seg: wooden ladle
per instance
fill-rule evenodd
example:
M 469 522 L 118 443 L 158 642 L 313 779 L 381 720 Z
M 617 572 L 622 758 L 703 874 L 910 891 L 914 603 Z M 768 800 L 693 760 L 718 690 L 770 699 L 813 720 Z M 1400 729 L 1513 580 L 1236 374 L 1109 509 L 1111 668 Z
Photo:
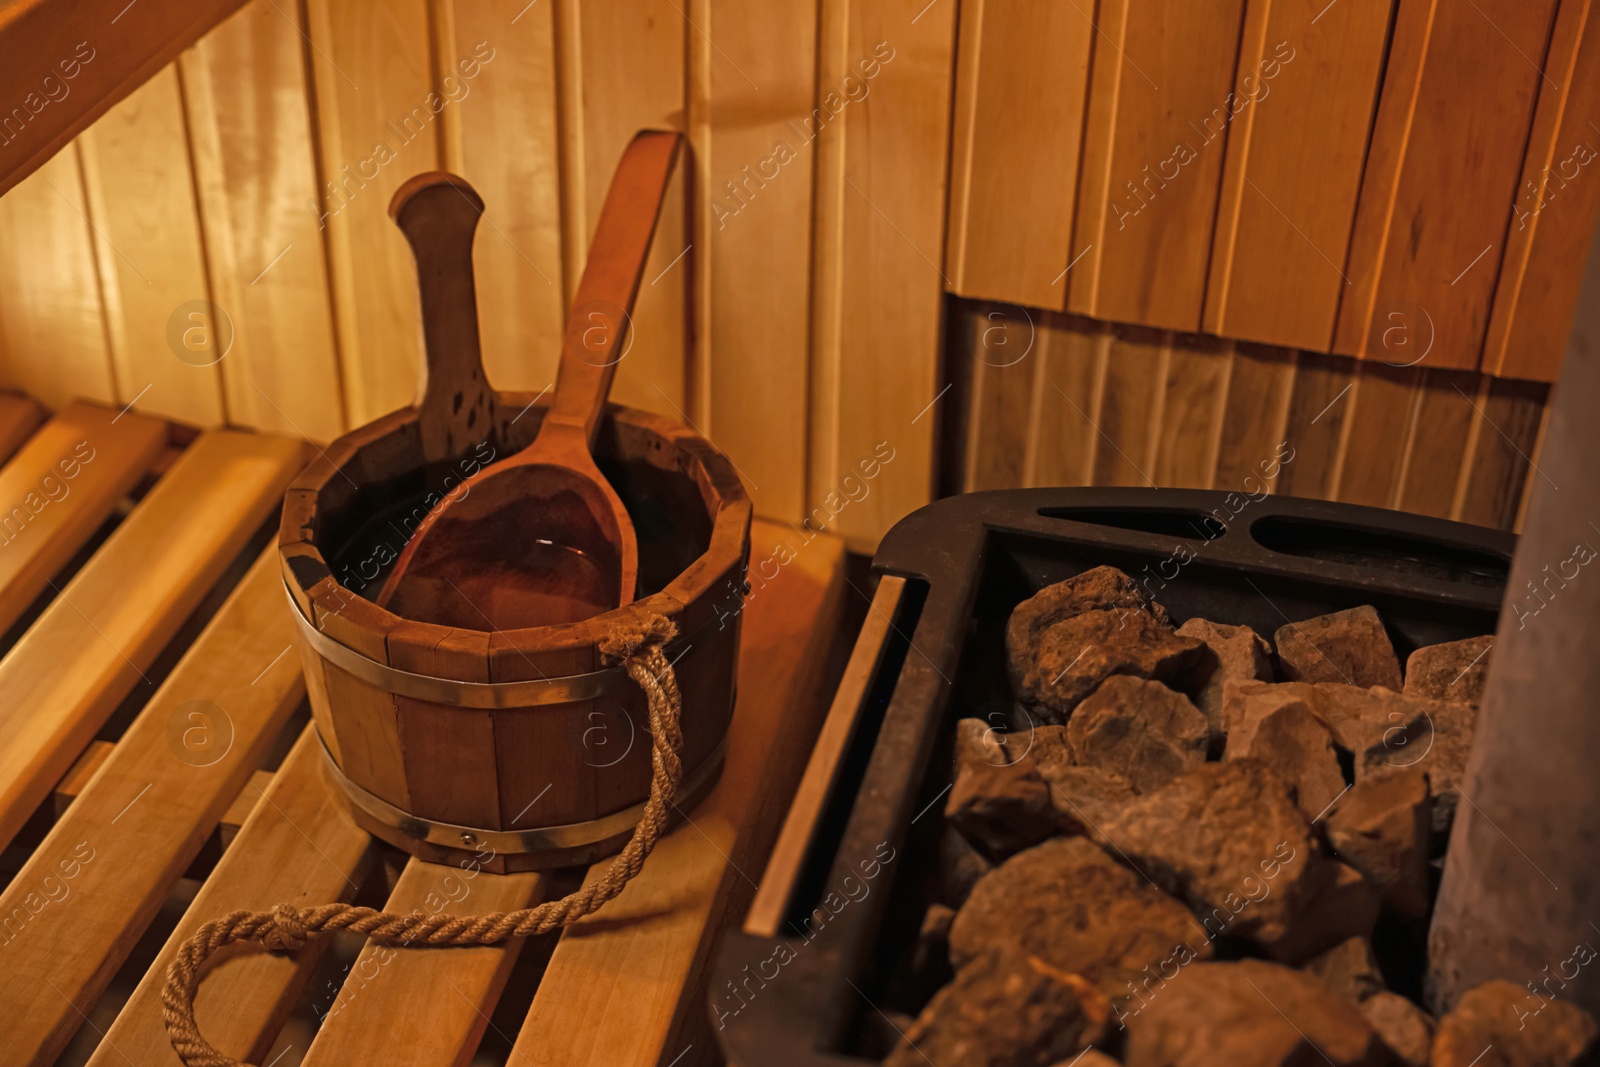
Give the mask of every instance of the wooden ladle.
M 674 132 L 643 131 L 632 140 L 614 173 L 565 329 L 553 399 L 535 440 L 520 452 L 481 469 L 435 505 L 402 549 L 377 601 L 407 618 L 477 630 L 505 630 L 577 621 L 633 601 L 638 571 L 636 533 L 622 501 L 595 463 L 591 451 L 630 325 L 630 315 L 682 136 Z M 396 193 L 390 212 L 412 246 L 423 291 L 424 330 L 430 378 L 419 406 L 439 419 L 460 418 L 460 381 L 433 381 L 440 367 L 458 373 L 469 362 L 480 385 L 470 250 L 481 202 L 461 178 L 427 173 L 411 180 Z M 429 286 L 465 269 L 467 284 L 447 296 L 429 301 Z M 455 350 L 470 331 L 470 359 Z

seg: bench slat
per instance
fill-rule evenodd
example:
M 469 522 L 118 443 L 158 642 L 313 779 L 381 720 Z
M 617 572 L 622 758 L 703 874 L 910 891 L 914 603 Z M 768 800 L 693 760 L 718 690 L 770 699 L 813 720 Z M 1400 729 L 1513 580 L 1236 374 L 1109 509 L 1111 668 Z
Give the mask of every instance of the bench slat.
M 41 405 L 30 397 L 14 394 L 0 394 L 0 461 L 10 458 L 45 420 L 46 413 Z
M 273 509 L 303 460 L 302 444 L 286 439 L 220 431 L 201 436 L 65 588 L 0 663 L 0 845 L 6 844 L 53 788 L 118 704 L 142 679 L 147 668 Z
M 275 550 L 267 550 L 258 561 L 10 885 L 0 895 L 0 1003 L 6 1004 L 8 1062 L 52 1062 L 147 926 L 303 696 L 303 680 L 294 656 L 277 657 L 294 632 L 284 603 Z M 185 706 L 199 699 L 226 711 L 191 720 Z

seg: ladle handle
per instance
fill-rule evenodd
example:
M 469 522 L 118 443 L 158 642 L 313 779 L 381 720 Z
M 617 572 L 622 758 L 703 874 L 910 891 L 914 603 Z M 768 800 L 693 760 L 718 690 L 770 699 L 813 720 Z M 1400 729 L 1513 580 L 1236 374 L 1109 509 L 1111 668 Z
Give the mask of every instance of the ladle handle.
M 424 453 L 431 461 L 456 456 L 487 437 L 494 422 L 495 393 L 488 385 L 481 362 L 472 257 L 473 234 L 484 209 L 483 201 L 464 179 L 445 172 L 427 172 L 413 177 L 397 190 L 390 204 L 390 214 L 410 244 L 417 268 L 424 340 L 425 366 L 416 401 Z
M 682 134 L 670 131 L 640 131 L 631 141 L 616 169 L 589 248 L 586 264 L 567 320 L 554 396 L 543 427 L 581 430 L 591 449 L 617 366 L 625 352 L 632 310 L 673 169 L 683 141 Z

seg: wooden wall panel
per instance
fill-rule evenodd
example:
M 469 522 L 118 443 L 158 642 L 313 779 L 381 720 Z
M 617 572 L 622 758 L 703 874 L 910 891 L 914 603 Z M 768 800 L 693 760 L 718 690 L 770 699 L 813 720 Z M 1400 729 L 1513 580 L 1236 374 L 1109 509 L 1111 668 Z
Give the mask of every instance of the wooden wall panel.
M 560 151 L 554 6 L 549 3 L 528 4 L 527 0 L 434 0 L 437 30 L 435 84 L 460 99 L 440 113 L 444 167 L 469 180 L 486 203 L 473 251 L 479 311 L 480 340 L 486 375 L 498 389 L 537 392 L 554 382 L 568 297 L 562 246 Z
M 1343 426 L 1351 408 L 1348 402 L 1352 389 L 1355 366 L 1354 360 L 1302 352 L 1297 354 L 1284 438 L 1293 449 L 1293 458 L 1282 466 L 1275 490 L 1283 494 L 1327 499 L 1331 496 L 1344 438 Z
M 799 515 L 805 511 L 810 362 L 811 209 L 813 197 L 817 8 L 815 2 L 702 0 L 687 10 L 700 30 L 689 35 L 691 129 L 696 151 L 696 328 L 692 407 L 698 423 L 738 465 L 756 508 L 766 515 Z M 871 93 L 873 80 L 855 72 L 850 83 Z M 713 294 L 738 294 L 727 300 Z
M 568 285 L 575 286 L 613 171 L 625 147 L 639 128 L 684 129 L 687 123 L 686 35 L 693 32 L 676 0 L 642 0 L 628 5 L 561 4 L 558 16 L 564 149 L 564 207 L 568 228 Z M 690 167 L 680 160 L 657 230 L 632 319 L 632 339 L 618 368 L 611 397 L 618 402 L 688 418 L 687 363 L 688 284 L 694 269 L 685 212 Z
M 346 429 L 323 236 L 318 223 L 318 192 L 299 7 L 255 0 L 180 57 L 207 262 L 214 302 L 231 323 L 231 346 L 220 362 L 229 422 L 326 443 Z
M 1554 381 L 1559 375 L 1584 276 L 1578 266 L 1587 260 L 1600 214 L 1600 180 L 1584 171 L 1600 157 L 1600 133 L 1594 125 L 1600 114 L 1600 12 L 1593 0 L 1562 0 L 1552 37 L 1547 81 L 1540 82 L 1538 107 L 1517 193 L 1483 359 L 1483 369 L 1497 375 Z
M 1093 469 L 1096 484 L 1136 486 L 1156 485 L 1149 473 L 1154 466 L 1167 357 L 1171 339 L 1167 333 L 1140 327 L 1114 326 L 1109 349 L 1099 387 L 1098 430 L 1102 438 Z
M 1427 367 L 1477 369 L 1510 222 L 1507 206 L 1514 201 L 1552 25 L 1556 0 L 1479 0 L 1466 4 L 1424 0 L 1401 0 L 1346 272 L 1352 283 L 1338 322 L 1334 350 L 1364 358 L 1391 359 L 1382 342 L 1393 311 L 1425 317 L 1432 325 L 1433 343 Z
M 1181 335 L 1169 346 L 1160 415 L 1156 422 L 1155 461 L 1150 475 L 1157 485 L 1192 488 L 1210 488 L 1218 465 L 1223 421 L 1220 415 L 1229 392 L 1230 343 L 1198 335 Z
M 937 376 L 944 277 L 938 265 L 944 242 L 946 165 L 956 5 L 909 0 L 867 4 L 854 0 L 822 0 L 818 100 L 838 112 L 818 138 L 813 287 L 813 407 L 811 425 L 810 504 L 825 500 L 881 448 L 893 449 L 867 496 L 843 509 L 832 527 L 854 547 L 870 547 L 894 521 L 930 499 L 939 383 Z M 881 68 L 864 100 L 845 103 L 845 80 L 860 62 L 875 58 Z
M 1258 486 L 1264 474 L 1270 473 L 1281 442 L 1291 433 L 1288 423 L 1295 369 L 1293 354 L 1283 349 L 1241 344 L 1232 354 L 1226 403 L 1221 414 L 1220 439 L 1214 488 L 1241 492 L 1247 485 Z
M 1527 483 L 1531 478 L 1548 479 L 1537 467 L 1534 458 L 1544 422 L 1548 420 L 1549 387 L 1543 383 L 1489 379 L 1485 397 L 1474 400 L 1478 422 L 1470 460 L 1471 474 L 1463 480 L 1454 517 L 1464 522 L 1509 528 L 1517 521 L 1525 500 Z
M 1392 5 L 1382 0 L 1329 5 L 1323 0 L 1251 0 L 1247 9 L 1238 70 L 1238 92 L 1254 103 L 1241 109 L 1229 132 L 1204 319 L 1207 332 L 1242 339 L 1317 349 L 1329 347 L 1340 299 L 1347 285 L 1344 269 L 1386 46 Z
M 1103 379 L 1111 343 L 1110 327 L 1105 323 L 1071 316 L 1051 315 L 1038 323 L 1045 382 L 1039 390 L 1039 413 L 1033 449 L 1035 456 L 1030 484 L 1043 486 L 1091 484 L 1098 450 L 1103 444 L 1098 427 L 1100 383 Z
M 438 108 L 460 106 L 433 94 L 427 0 L 307 0 L 312 79 L 317 105 L 321 184 L 319 204 L 326 236 L 348 417 L 353 426 L 413 402 L 421 363 L 420 316 L 415 269 L 408 244 L 386 213 L 394 190 L 410 176 L 440 166 Z
M 116 390 L 105 329 L 92 228 L 82 182 L 78 147 L 75 143 L 45 163 L 41 168 L 0 197 L 0 365 L 7 386 L 26 392 L 56 410 L 78 397 L 113 404 Z
M 1089 63 L 1096 36 L 1091 18 L 1071 2 L 1020 5 L 998 0 L 969 0 L 961 5 L 951 167 L 950 216 L 946 263 L 952 293 L 1059 309 L 1064 305 L 1066 268 L 1070 260 L 1075 189 L 1087 96 Z
M 1228 130 L 1244 0 L 1197 0 L 1179 5 L 1152 0 L 1102 0 L 1098 16 L 1100 33 L 1093 65 L 1073 253 L 1084 258 L 1069 274 L 1068 309 L 1097 317 L 1180 330 L 1200 329 L 1210 244 Z
M 1039 344 L 1031 314 L 1025 308 L 995 308 L 976 316 L 968 316 L 956 327 L 967 333 L 965 350 L 973 354 L 969 426 L 984 426 L 983 434 L 968 434 L 965 467 L 967 485 L 1028 485 L 1029 440 L 1036 435 L 1035 424 L 1038 376 L 1041 359 L 1033 349 Z

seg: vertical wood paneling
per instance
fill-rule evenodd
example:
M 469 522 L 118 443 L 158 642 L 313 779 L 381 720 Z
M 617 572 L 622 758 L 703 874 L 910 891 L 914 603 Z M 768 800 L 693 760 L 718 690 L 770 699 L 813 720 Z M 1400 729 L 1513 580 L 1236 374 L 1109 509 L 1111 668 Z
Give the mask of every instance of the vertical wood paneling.
M 1600 133 L 1594 122 L 1600 115 L 1600 11 L 1592 0 L 1562 0 L 1552 37 L 1548 75 L 1551 80 L 1539 83 L 1539 100 L 1508 235 L 1505 260 L 1497 285 L 1482 369 L 1498 375 L 1551 381 L 1558 378 L 1583 280 L 1581 265 L 1587 261 L 1600 211 L 1600 169 Z
M 1382 340 L 1392 312 L 1427 318 L 1434 334 L 1427 367 L 1476 369 L 1478 365 L 1510 222 L 1507 207 L 1515 198 L 1555 8 L 1555 0 L 1477 0 L 1463 4 L 1426 0 L 1402 0 L 1355 224 L 1348 274 L 1353 284 L 1341 310 L 1334 344 L 1337 352 L 1369 358 L 1387 358 Z
M 554 381 L 567 302 L 562 253 L 560 144 L 558 132 L 556 53 L 553 5 L 522 0 L 435 0 L 437 35 L 435 86 L 447 98 L 460 98 L 441 112 L 444 167 L 467 178 L 486 203 L 473 251 L 479 309 L 480 342 L 486 374 L 497 389 L 538 392 Z
M 1073 253 L 1084 257 L 1069 274 L 1069 309 L 1098 317 L 1181 330 L 1200 328 L 1210 244 L 1228 130 L 1244 0 L 1197 0 L 1179 5 L 1150 0 L 1103 0 L 1097 13 L 1101 36 L 1095 47 Z
M 1114 327 L 1100 387 L 1098 430 L 1103 436 L 1094 467 L 1095 484 L 1137 486 L 1156 485 L 1150 476 L 1154 458 L 1153 411 L 1161 401 L 1166 353 L 1171 338 L 1164 332 L 1137 327 Z
M 318 221 L 318 192 L 298 6 L 255 0 L 180 57 L 210 280 L 216 307 L 232 321 L 232 346 L 220 363 L 230 423 L 327 442 L 345 430 L 325 249 Z
M 972 335 L 973 367 L 971 414 L 967 439 L 966 485 L 968 490 L 1017 487 L 1026 484 L 1026 470 L 1040 354 L 1032 350 L 1039 344 L 1032 315 L 1020 307 L 988 309 L 978 317 L 964 316 L 965 324 Z
M 951 292 L 1054 309 L 1064 305 L 1066 267 L 1070 259 L 1075 187 L 1083 131 L 1089 63 L 1096 33 L 1090 18 L 1070 2 L 1020 5 L 998 0 L 969 0 L 961 6 L 951 168 L 950 218 L 946 260 Z
M 754 505 L 765 514 L 793 516 L 805 512 L 810 336 L 811 216 L 815 151 L 811 121 L 815 87 L 817 12 L 815 2 L 703 0 L 688 10 L 706 36 L 690 31 L 691 111 L 699 194 L 695 204 L 699 344 L 695 365 L 697 422 L 743 471 Z M 850 85 L 870 94 L 874 80 L 853 72 Z
M 1341 454 L 1333 491 L 1335 499 L 1378 507 L 1394 507 L 1407 447 L 1411 443 L 1421 371 L 1368 361 L 1357 368 L 1354 388 L 1346 398 L 1349 403 Z
M 686 35 L 695 32 L 676 0 L 642 0 L 628 5 L 562 4 L 562 93 L 574 100 L 565 114 L 566 210 L 581 230 L 568 235 L 579 240 L 570 260 L 578 270 L 569 274 L 569 284 L 575 284 L 615 166 L 632 137 L 640 128 L 679 129 L 686 128 Z M 688 416 L 686 342 L 688 283 L 694 269 L 685 212 L 688 167 L 681 160 L 657 228 L 632 319 L 632 339 L 618 368 L 611 398 L 620 403 L 659 411 L 681 418 Z
M 1155 427 L 1159 442 L 1152 477 L 1157 485 L 1196 488 L 1210 488 L 1218 464 L 1223 413 L 1229 386 L 1229 343 L 1197 335 L 1184 335 L 1169 348 L 1161 416 Z
M 1096 455 L 1103 442 L 1097 428 L 1099 390 L 1111 341 L 1109 327 L 1104 323 L 1067 316 L 1050 316 L 1040 324 L 1040 353 L 1045 362 L 1045 382 L 1041 388 L 1036 432 L 1034 474 L 1030 484 L 1045 486 L 1092 485 Z
M 1216 335 L 1323 350 L 1330 344 L 1339 302 L 1347 284 L 1344 268 L 1388 33 L 1391 5 L 1382 1 L 1328 5 L 1325 0 L 1251 0 L 1246 13 L 1237 91 L 1254 103 L 1242 108 L 1229 133 L 1206 303 L 1205 328 Z
M 1247 484 L 1258 487 L 1265 471 L 1269 471 L 1285 435 L 1295 372 L 1292 354 L 1287 350 L 1240 344 L 1232 354 L 1227 399 L 1224 409 L 1214 488 L 1240 492 Z
M 1330 497 L 1344 439 L 1344 423 L 1349 414 L 1355 367 L 1354 361 L 1343 357 L 1332 357 L 1302 352 L 1297 354 L 1294 379 L 1285 426 L 1284 438 L 1294 450 L 1292 459 L 1284 464 L 1279 474 L 1276 491 L 1289 495 L 1326 499 Z
M 1420 382 L 1417 412 L 1395 504 L 1400 510 L 1445 518 L 1453 514 L 1459 477 L 1466 457 L 1476 415 L 1473 409 L 1473 394 L 1481 379 L 1473 373 L 1449 371 L 1425 371 Z
M 1532 466 L 1551 388 L 1541 383 L 1491 379 L 1486 397 L 1476 398 L 1474 416 L 1481 422 L 1470 458 L 1471 475 L 1465 480 L 1456 516 L 1459 521 L 1510 529 L 1519 514 L 1528 478 L 1545 479 L 1545 475 Z
M 78 397 L 112 404 L 116 394 L 103 317 L 92 232 L 81 177 L 78 146 L 70 146 L 44 164 L 39 170 L 0 197 L 0 370 L 7 386 L 26 392 L 56 410 Z
M 393 191 L 411 175 L 439 167 L 439 110 L 459 106 L 432 92 L 427 0 L 306 0 L 322 183 L 318 200 L 326 237 L 349 422 L 357 426 L 413 401 L 421 362 L 420 317 L 415 268 L 406 240 L 386 214 Z
M 845 98 L 845 78 L 864 60 L 877 58 L 882 66 L 865 99 L 841 105 L 818 139 L 814 285 L 811 499 L 831 493 L 884 443 L 895 451 L 893 462 L 884 465 L 869 496 L 842 512 L 835 529 L 857 546 L 871 545 L 898 518 L 929 500 L 932 484 L 938 364 L 943 277 L 937 262 L 944 245 L 945 195 L 955 4 L 910 0 L 866 4 L 857 0 L 822 0 L 818 97 L 831 110 Z
M 175 66 L 167 66 L 116 106 L 80 137 L 86 194 L 97 232 L 96 253 L 102 289 L 107 295 L 109 337 L 120 401 L 142 411 L 202 426 L 218 425 L 225 420 L 221 379 L 213 342 L 218 336 L 202 302 L 211 298 L 200 231 L 179 75 Z

